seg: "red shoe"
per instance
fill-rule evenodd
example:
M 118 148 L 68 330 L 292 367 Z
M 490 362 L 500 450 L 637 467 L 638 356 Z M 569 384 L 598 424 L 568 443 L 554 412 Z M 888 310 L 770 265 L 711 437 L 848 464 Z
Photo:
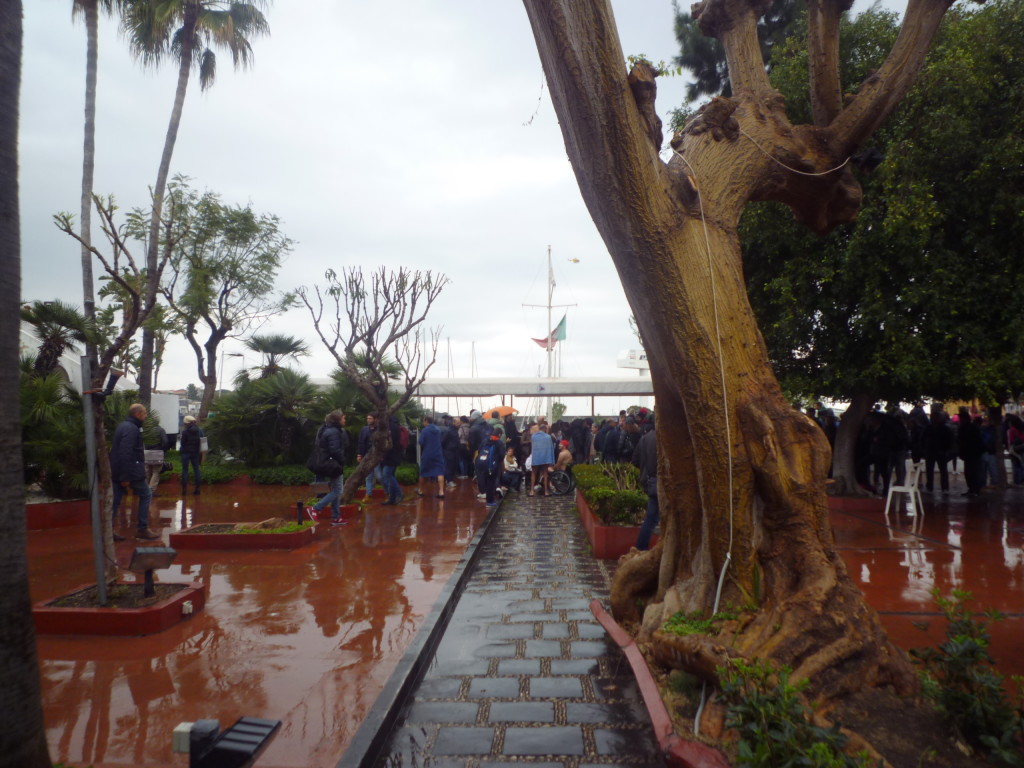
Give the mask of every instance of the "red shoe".
M 305 506 L 305 513 L 309 520 L 314 521 L 318 521 L 318 514 L 314 507 L 310 506 Z

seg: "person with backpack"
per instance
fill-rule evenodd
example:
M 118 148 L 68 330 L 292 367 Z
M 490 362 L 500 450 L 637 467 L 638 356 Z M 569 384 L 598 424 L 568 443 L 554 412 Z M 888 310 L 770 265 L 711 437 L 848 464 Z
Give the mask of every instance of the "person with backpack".
M 205 435 L 199 426 L 194 416 L 190 415 L 184 417 L 184 426 L 179 440 L 180 456 L 182 465 L 181 476 L 181 492 L 183 496 L 187 493 L 189 469 L 190 465 L 193 469 L 194 489 L 195 496 L 200 494 L 201 476 L 200 469 L 202 449 L 202 442 Z
M 331 526 L 336 527 L 346 525 L 347 521 L 341 518 L 340 501 L 344 479 L 343 473 L 348 447 L 348 434 L 344 429 L 346 418 L 342 411 L 334 410 L 327 414 L 324 424 L 318 431 L 315 442 L 322 461 L 333 460 L 337 465 L 337 475 L 327 476 L 329 492 L 314 505 L 306 510 L 310 519 L 317 519 L 321 511 L 330 503 L 332 508 Z
M 498 485 L 504 465 L 505 447 L 503 428 L 498 424 L 484 441 L 478 451 L 475 468 L 478 478 L 482 479 L 487 507 L 495 507 L 498 499 L 497 493 Z

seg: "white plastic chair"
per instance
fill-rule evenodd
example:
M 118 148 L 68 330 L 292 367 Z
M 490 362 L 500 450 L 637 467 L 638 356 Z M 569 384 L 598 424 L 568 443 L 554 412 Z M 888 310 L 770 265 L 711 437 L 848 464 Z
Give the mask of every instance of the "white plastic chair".
M 917 461 L 912 464 L 906 475 L 905 484 L 899 485 L 891 483 L 888 490 L 884 513 L 888 521 L 890 508 L 895 493 L 904 493 L 908 495 L 910 516 L 921 519 L 924 513 L 923 501 L 919 488 L 919 480 L 924 465 L 924 461 Z

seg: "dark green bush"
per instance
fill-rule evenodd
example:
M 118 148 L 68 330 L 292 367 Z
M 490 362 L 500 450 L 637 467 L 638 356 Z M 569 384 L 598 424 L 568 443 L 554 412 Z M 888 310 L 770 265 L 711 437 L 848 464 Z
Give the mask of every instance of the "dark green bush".
M 641 525 L 646 512 L 647 494 L 637 490 L 615 491 L 608 503 L 608 518 L 612 524 L 625 525 Z
M 948 622 L 945 641 L 934 648 L 911 650 L 911 657 L 924 668 L 924 692 L 933 699 L 949 724 L 963 741 L 1010 766 L 1024 766 L 1024 709 L 1019 694 L 1016 708 L 1008 701 L 1003 688 L 1003 676 L 995 670 L 995 663 L 989 652 L 989 624 L 1003 617 L 996 611 L 985 612 L 990 622 L 976 620 L 967 607 L 972 593 L 955 589 L 950 598 L 943 598 L 936 588 L 932 594 Z
M 246 468 L 240 465 L 222 464 L 216 464 L 207 462 L 203 462 L 201 466 L 202 483 L 217 484 L 229 482 L 237 477 L 247 474 Z
M 419 479 L 419 472 L 418 467 L 414 464 L 403 464 L 396 469 L 395 476 L 398 482 L 403 485 L 412 485 L 417 483 Z
M 807 684 L 806 679 L 792 684 L 789 679 L 791 669 L 784 667 L 775 672 L 767 661 L 734 659 L 727 668 L 718 668 L 723 696 L 728 706 L 727 726 L 735 729 L 739 734 L 737 765 L 753 768 L 775 768 L 779 766 L 805 766 L 809 768 L 866 768 L 871 765 L 866 754 L 853 757 L 843 751 L 848 739 L 840 732 L 838 724 L 828 728 L 817 726 L 811 721 L 812 712 L 805 704 L 801 693 Z
M 248 473 L 254 483 L 264 485 L 286 485 L 290 486 L 301 485 L 307 485 L 312 482 L 313 476 L 305 466 L 297 465 L 284 465 L 284 466 L 250 469 Z

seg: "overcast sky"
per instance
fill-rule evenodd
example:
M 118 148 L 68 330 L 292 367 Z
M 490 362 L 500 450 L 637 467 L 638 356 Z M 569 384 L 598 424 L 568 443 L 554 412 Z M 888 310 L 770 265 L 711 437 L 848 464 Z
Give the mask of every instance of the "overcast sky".
M 430 326 L 443 326 L 440 356 L 431 376 L 470 376 L 474 356 L 478 376 L 536 376 L 545 370 L 544 351 L 529 339 L 546 334 L 546 311 L 522 306 L 546 303 L 547 248 L 551 245 L 556 283 L 553 303 L 576 305 L 554 311 L 554 322 L 568 311 L 562 370 L 565 376 L 637 376 L 615 366 L 619 352 L 638 346 L 628 324 L 630 312 L 610 258 L 582 202 L 548 95 L 525 11 L 517 0 L 422 0 L 370 4 L 343 0 L 279 1 L 266 10 L 271 36 L 253 40 L 255 67 L 234 72 L 227 53 L 219 52 L 217 82 L 205 94 L 191 81 L 171 168 L 232 203 L 277 215 L 296 246 L 278 279 L 281 290 L 318 283 L 326 268 L 400 266 L 444 272 L 451 280 L 429 317 Z M 85 33 L 66 0 L 34 0 L 26 5 L 21 117 L 21 196 L 24 300 L 59 298 L 82 304 L 78 244 L 52 226 L 53 213 L 78 210 L 81 172 Z M 174 94 L 175 68 L 169 61 L 159 70 L 145 70 L 131 59 L 113 21 L 101 22 L 95 191 L 115 195 L 122 210 L 145 205 L 155 176 Z M 624 51 L 669 62 L 676 53 L 671 0 L 612 0 Z M 301 366 L 313 377 L 326 377 L 333 366 L 327 353 L 317 348 L 308 313 L 302 307 L 277 318 L 261 330 L 304 337 L 315 351 Z M 164 390 L 199 383 L 191 350 L 181 338 L 171 342 L 157 386 Z M 686 77 L 659 79 L 658 111 L 664 117 L 682 102 Z M 244 350 L 238 341 L 227 342 L 227 376 L 257 360 L 230 356 Z

